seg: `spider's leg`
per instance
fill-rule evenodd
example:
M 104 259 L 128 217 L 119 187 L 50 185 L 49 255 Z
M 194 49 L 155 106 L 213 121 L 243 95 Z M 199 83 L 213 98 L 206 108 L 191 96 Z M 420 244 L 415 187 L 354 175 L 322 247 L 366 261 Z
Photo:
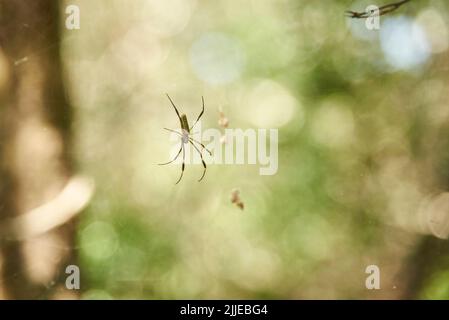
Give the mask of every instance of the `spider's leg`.
M 198 144 L 210 154 L 210 156 L 212 156 L 212 152 L 204 146 L 205 145 L 200 142 L 196 140 L 191 137 L 189 137 L 189 140 L 191 140 L 191 142 L 194 142 Z
M 171 132 L 175 133 L 181 136 L 182 138 L 182 134 L 181 133 L 176 131 L 172 129 L 167 128 L 163 128 L 163 129 L 168 131 Z
M 194 145 L 192 141 L 189 140 L 189 141 L 191 144 L 196 150 L 200 155 L 202 163 L 204 168 L 203 173 L 201 177 L 198 181 L 199 182 L 204 178 L 206 171 L 207 167 L 202 155 L 202 154 L 198 148 Z
M 179 120 L 181 121 L 181 118 L 179 113 L 175 105 L 169 95 L 166 93 L 167 96 L 171 103 L 173 107 L 174 108 Z
M 191 130 L 193 129 L 196 124 L 200 119 L 204 112 L 204 98 L 202 95 L 202 110 L 197 119 L 193 125 L 190 129 Z
M 185 156 L 184 145 L 182 142 L 181 148 L 183 153 L 183 157 L 182 168 L 181 174 L 179 178 L 175 184 L 175 185 L 179 183 L 183 176 L 183 174 L 185 167 Z
M 159 164 L 157 165 L 165 165 L 169 164 L 173 162 L 177 159 L 181 152 L 183 147 L 183 143 L 181 140 L 181 146 L 177 154 L 174 158 L 174 159 L 168 162 Z

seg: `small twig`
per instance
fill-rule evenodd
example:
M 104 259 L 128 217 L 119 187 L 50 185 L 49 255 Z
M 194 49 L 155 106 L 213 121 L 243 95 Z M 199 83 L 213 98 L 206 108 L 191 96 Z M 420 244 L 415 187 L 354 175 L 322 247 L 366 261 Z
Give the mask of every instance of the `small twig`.
M 403 0 L 398 2 L 390 4 L 389 4 L 379 7 L 379 14 L 377 15 L 381 16 L 389 13 L 396 10 L 397 9 L 404 4 L 410 1 L 411 0 Z M 353 18 L 362 19 L 367 18 L 373 15 L 375 13 L 373 12 L 365 12 L 367 11 L 360 12 L 356 12 L 348 10 L 345 12 L 348 17 Z

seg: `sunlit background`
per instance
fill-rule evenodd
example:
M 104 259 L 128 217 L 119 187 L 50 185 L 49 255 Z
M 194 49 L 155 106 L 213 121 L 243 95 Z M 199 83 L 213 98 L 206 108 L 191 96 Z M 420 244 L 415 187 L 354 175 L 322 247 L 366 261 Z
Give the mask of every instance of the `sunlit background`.
M 94 198 L 80 218 L 77 243 L 82 279 L 82 298 L 143 298 L 147 299 L 210 298 L 324 298 L 449 298 L 449 251 L 443 250 L 424 258 L 418 254 L 423 237 L 445 239 L 449 237 L 449 147 L 448 4 L 444 0 L 412 1 L 380 20 L 380 30 L 367 30 L 364 20 L 345 18 L 344 10 L 362 10 L 373 1 L 227 0 L 96 0 L 70 0 L 81 9 L 81 30 L 64 30 L 61 46 L 70 96 L 75 112 L 74 129 L 77 169 L 97 183 Z M 202 128 L 219 128 L 220 110 L 229 121 L 229 128 L 274 128 L 279 130 L 279 169 L 274 176 L 260 176 L 258 165 L 229 165 L 209 164 L 204 181 L 196 182 L 202 172 L 202 165 L 187 165 L 182 181 L 176 185 L 181 165 L 157 166 L 169 160 L 174 144 L 164 127 L 178 128 L 179 122 L 165 94 L 169 94 L 192 123 L 201 110 L 201 95 L 206 99 Z M 381 291 L 365 289 L 365 268 L 373 263 L 381 269 Z M 231 191 L 238 188 L 244 211 L 231 202 Z M 415 269 L 426 258 L 427 272 Z

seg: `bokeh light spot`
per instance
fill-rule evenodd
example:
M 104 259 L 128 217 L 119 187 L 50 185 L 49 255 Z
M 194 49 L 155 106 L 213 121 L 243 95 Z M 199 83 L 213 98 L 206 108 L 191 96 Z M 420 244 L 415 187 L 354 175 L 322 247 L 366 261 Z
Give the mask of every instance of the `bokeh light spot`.
M 207 83 L 213 85 L 221 85 L 229 83 L 239 78 L 243 71 L 245 63 L 245 54 L 237 40 L 227 35 L 219 33 L 205 33 L 196 40 L 193 44 L 190 51 L 190 61 L 193 69 L 198 78 Z
M 386 18 L 381 28 L 380 35 L 381 46 L 386 60 L 393 68 L 405 70 L 411 69 L 426 62 L 430 54 L 430 47 L 425 33 L 421 27 L 409 19 L 404 17 Z
M 449 43 L 449 38 L 447 26 L 446 22 L 443 18 L 435 9 L 429 9 L 422 12 L 418 17 L 416 21 L 419 25 L 423 27 L 431 47 L 431 51 L 434 53 L 439 53 L 447 50 Z
M 289 91 L 277 82 L 266 79 L 257 82 L 251 89 L 248 96 L 248 107 L 246 116 L 252 123 L 254 125 L 260 128 L 275 128 L 282 127 L 290 121 L 296 111 L 300 115 L 298 123 L 301 127 L 304 119 L 304 112 L 302 107 Z
M 83 253 L 90 258 L 96 260 L 103 260 L 109 258 L 117 250 L 118 246 L 118 237 L 116 232 L 113 227 L 109 224 L 104 222 L 93 222 L 84 229 L 81 234 L 81 245 Z
M 313 138 L 320 144 L 331 147 L 342 147 L 352 141 L 354 126 L 353 114 L 348 108 L 333 101 L 329 101 L 324 103 L 313 117 L 311 129 Z
M 140 1 L 136 4 L 136 10 L 139 10 L 142 21 L 147 21 L 155 34 L 166 37 L 172 36 L 177 34 L 184 30 L 189 21 L 196 4 L 196 1 L 188 0 L 166 0 L 162 1 L 158 0 L 149 0 L 147 1 Z

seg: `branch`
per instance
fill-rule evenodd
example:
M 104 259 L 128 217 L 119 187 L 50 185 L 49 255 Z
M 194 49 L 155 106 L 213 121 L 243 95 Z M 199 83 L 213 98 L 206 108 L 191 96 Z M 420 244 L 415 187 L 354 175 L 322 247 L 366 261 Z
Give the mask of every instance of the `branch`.
M 397 9 L 404 4 L 408 2 L 410 2 L 410 0 L 403 0 L 390 4 L 389 4 L 379 7 L 379 16 L 384 15 L 396 10 Z M 374 12 L 371 9 L 371 12 L 364 11 L 362 12 L 356 12 L 348 10 L 344 12 L 346 13 L 346 15 L 351 18 L 355 18 L 360 19 L 367 18 L 373 15 Z

